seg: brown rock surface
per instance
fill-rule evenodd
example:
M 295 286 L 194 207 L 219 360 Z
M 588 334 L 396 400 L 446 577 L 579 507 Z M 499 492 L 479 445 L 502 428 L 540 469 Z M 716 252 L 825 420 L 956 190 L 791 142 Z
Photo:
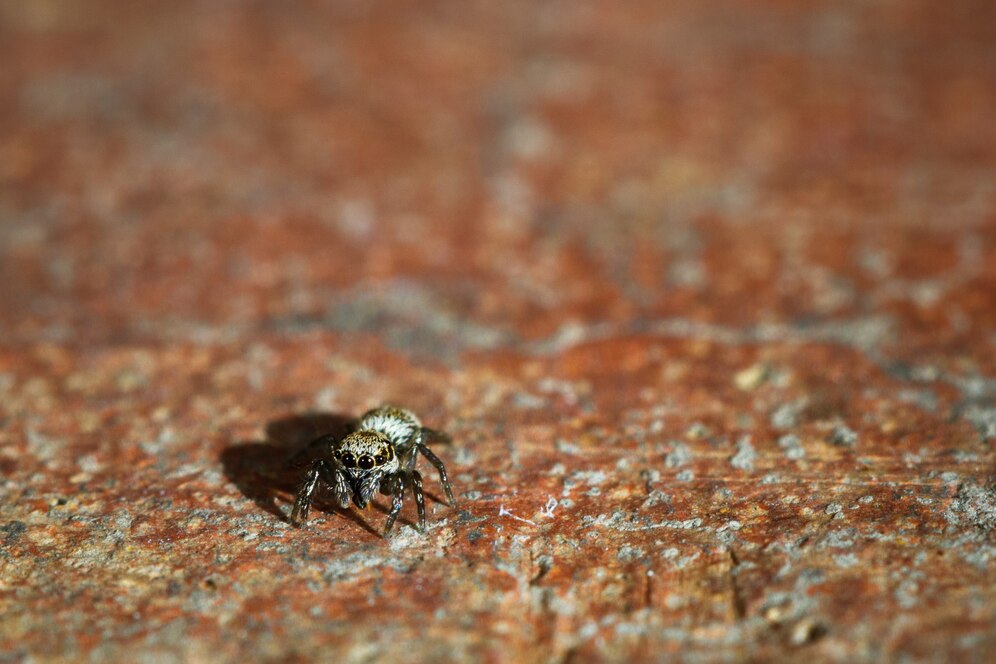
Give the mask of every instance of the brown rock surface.
M 0 7 L 0 661 L 537 661 L 648 660 L 985 661 L 996 648 L 996 185 L 996 6 L 989 2 L 541 2 L 299 3 L 10 0 Z M 439 449 L 454 477 L 458 508 L 432 502 L 429 533 L 416 534 L 410 504 L 391 539 L 379 538 L 386 502 L 363 513 L 319 504 L 303 530 L 285 523 L 298 475 L 283 468 L 286 458 L 309 439 L 385 400 L 409 406 L 456 441 Z

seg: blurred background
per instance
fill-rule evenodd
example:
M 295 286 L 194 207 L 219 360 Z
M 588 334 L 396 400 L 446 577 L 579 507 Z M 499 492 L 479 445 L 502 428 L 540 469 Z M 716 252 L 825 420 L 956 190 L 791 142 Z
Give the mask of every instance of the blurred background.
M 793 657 L 793 648 L 814 646 L 817 659 L 853 661 L 899 658 L 982 661 L 993 646 L 993 439 L 996 435 L 996 5 L 985 0 L 486 2 L 0 0 L 0 519 L 5 535 L 0 586 L 0 658 L 178 661 L 403 658 L 508 661 L 657 659 L 670 652 L 702 660 Z M 408 528 L 390 545 L 334 510 L 319 511 L 311 531 L 290 531 L 279 517 L 297 480 L 273 469 L 324 420 L 351 416 L 388 399 L 412 407 L 459 442 L 441 450 L 456 480 L 461 510 L 433 509 L 434 534 L 422 541 Z
M 770 2 L 500 3 L 301 2 L 291 10 L 264 2 L 134 3 L 39 0 L 2 3 L 1 131 L 3 338 L 89 341 L 245 337 L 267 330 L 327 329 L 379 334 L 394 348 L 434 359 L 464 350 L 536 342 L 594 323 L 626 327 L 668 318 L 737 327 L 862 319 L 889 328 L 913 354 L 958 346 L 979 362 L 991 362 L 992 294 L 978 269 L 992 260 L 996 97 L 992 10 L 987 2 Z

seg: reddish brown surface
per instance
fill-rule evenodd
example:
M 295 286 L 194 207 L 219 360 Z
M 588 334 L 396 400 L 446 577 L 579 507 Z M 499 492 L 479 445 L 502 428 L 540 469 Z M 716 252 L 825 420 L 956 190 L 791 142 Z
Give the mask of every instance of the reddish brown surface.
M 324 3 L 153 3 L 36 0 L 0 6 L 0 661 L 651 660 L 984 661 L 996 647 L 994 462 L 996 346 L 996 12 L 991 2 L 584 2 Z M 339 512 L 321 504 L 302 531 L 284 523 L 297 476 L 282 469 L 287 455 L 318 432 L 385 400 L 407 405 L 457 441 L 438 450 L 450 466 L 460 505 L 433 504 L 427 536 L 414 532 L 410 505 L 391 540 L 379 539 L 385 508 Z

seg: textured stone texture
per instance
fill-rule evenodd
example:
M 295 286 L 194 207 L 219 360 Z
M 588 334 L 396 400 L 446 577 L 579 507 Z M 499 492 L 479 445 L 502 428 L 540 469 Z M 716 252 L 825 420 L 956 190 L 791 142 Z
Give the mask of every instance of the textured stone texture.
M 541 661 L 646 660 L 985 661 L 996 648 L 996 396 L 996 6 L 987 1 L 701 2 L 159 2 L 12 0 L 0 5 L 0 661 Z M 283 463 L 300 446 L 384 400 L 408 406 L 456 440 L 438 450 L 450 465 L 460 505 L 433 504 L 426 537 L 411 529 L 411 504 L 392 539 L 379 538 L 386 503 L 362 513 L 319 504 L 306 528 L 294 531 L 284 520 L 297 478 Z

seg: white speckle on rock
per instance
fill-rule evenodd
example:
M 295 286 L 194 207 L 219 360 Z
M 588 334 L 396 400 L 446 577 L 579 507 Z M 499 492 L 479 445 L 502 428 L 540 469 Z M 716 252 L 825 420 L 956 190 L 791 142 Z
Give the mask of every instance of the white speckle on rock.
M 856 432 L 844 425 L 837 425 L 832 431 L 830 437 L 830 441 L 833 445 L 841 447 L 854 447 L 858 441 L 858 436 Z
M 665 465 L 670 468 L 680 467 L 690 462 L 692 455 L 688 446 L 680 442 L 674 442 L 672 450 L 665 456 Z
M 780 437 L 777 444 L 784 450 L 787 458 L 794 460 L 805 458 L 805 451 L 801 444 L 801 439 L 797 436 L 793 434 L 787 434 Z
M 853 567 L 859 563 L 858 557 L 852 553 L 847 553 L 845 554 L 841 554 L 834 556 L 834 560 L 838 567 L 845 568 Z
M 781 405 L 774 410 L 770 419 L 772 426 L 778 429 L 786 429 L 798 426 L 801 412 L 805 405 L 805 400 L 797 400 L 792 402 Z
M 736 446 L 737 451 L 730 460 L 731 465 L 735 468 L 739 470 L 749 471 L 753 470 L 755 461 L 757 456 L 752 444 L 749 436 L 745 436 L 738 441 Z

